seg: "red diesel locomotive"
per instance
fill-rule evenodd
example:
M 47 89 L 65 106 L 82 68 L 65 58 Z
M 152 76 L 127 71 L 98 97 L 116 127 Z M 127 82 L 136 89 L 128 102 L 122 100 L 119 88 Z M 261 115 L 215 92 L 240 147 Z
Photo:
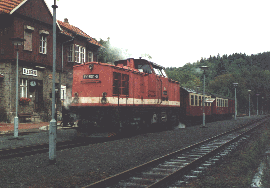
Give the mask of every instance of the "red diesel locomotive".
M 69 110 L 64 112 L 63 118 L 64 126 L 68 123 L 65 121 L 65 114 L 72 113 L 75 121 L 77 119 L 79 129 L 88 130 L 92 132 L 99 131 L 121 131 L 124 129 L 131 130 L 135 130 L 156 125 L 170 125 L 178 123 L 180 112 L 180 86 L 178 82 L 168 78 L 163 67 L 143 59 L 129 59 L 117 61 L 113 65 L 105 63 L 91 62 L 74 66 L 73 71 L 72 102 L 69 107 Z
M 127 130 L 132 131 L 152 127 L 178 125 L 179 121 L 202 117 L 202 107 L 203 95 L 181 87 L 178 82 L 167 77 L 163 67 L 143 59 L 134 59 L 130 59 L 117 61 L 113 65 L 105 63 L 90 62 L 74 66 L 73 71 L 72 102 L 68 110 L 63 107 L 63 126 L 72 125 L 76 120 L 78 123 L 78 129 L 83 132 L 111 132 Z M 215 115 L 232 115 L 234 112 L 234 101 L 213 95 L 206 95 L 205 114 L 208 117 Z

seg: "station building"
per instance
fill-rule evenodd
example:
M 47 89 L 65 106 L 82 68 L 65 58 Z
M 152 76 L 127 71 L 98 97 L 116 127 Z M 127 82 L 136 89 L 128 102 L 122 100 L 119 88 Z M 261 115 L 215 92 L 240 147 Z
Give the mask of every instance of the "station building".
M 29 115 L 30 117 L 34 117 L 41 121 L 47 121 L 51 120 L 52 88 L 53 44 L 53 16 L 44 0 L 2 0 L 0 3 L 0 121 L 13 122 L 16 110 L 16 71 L 17 49 L 18 51 L 19 73 L 18 77 L 19 85 L 19 101 L 18 112 L 19 116 Z M 101 46 L 97 41 L 81 30 L 69 23 L 67 18 L 63 21 L 57 20 L 56 79 L 56 97 L 57 111 L 61 111 L 61 104 L 68 104 L 71 97 L 72 78 L 73 74 L 72 69 L 74 65 L 86 62 L 97 60 L 98 51 Z M 24 44 L 20 46 L 14 46 L 12 42 L 11 38 L 20 38 L 25 39 Z

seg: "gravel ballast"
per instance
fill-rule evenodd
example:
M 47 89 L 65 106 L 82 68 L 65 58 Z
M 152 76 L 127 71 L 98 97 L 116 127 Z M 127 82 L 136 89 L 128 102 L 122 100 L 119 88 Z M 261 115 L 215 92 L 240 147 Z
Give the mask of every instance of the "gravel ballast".
M 200 126 L 194 126 L 183 129 L 178 129 L 151 133 L 147 133 L 125 138 L 104 142 L 58 151 L 57 150 L 56 165 L 49 165 L 49 153 L 37 154 L 32 156 L 18 157 L 10 159 L 1 159 L 0 164 L 0 187 L 81 187 L 139 165 L 165 155 L 226 131 L 257 118 L 262 118 L 262 116 L 252 116 L 251 118 L 245 117 L 229 120 L 214 122 L 206 124 L 208 128 L 200 128 Z M 1 143 L 1 147 L 5 148 L 6 146 L 10 147 L 10 143 L 2 138 Z M 38 140 L 37 136 L 41 137 L 40 133 L 32 134 L 32 143 Z M 21 140 L 20 145 L 29 144 Z M 66 133 L 67 138 L 72 137 Z M 42 134 L 48 134 L 46 132 Z M 25 135 L 30 137 L 31 135 Z

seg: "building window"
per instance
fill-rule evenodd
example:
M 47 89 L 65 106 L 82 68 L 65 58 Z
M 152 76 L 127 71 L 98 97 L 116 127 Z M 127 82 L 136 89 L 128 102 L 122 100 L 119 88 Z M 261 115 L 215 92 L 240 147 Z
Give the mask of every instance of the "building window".
M 66 98 L 66 86 L 65 85 L 61 85 L 61 101 L 63 101 L 64 102 Z
M 40 47 L 39 52 L 43 54 L 46 54 L 47 52 L 47 37 L 43 35 L 41 35 L 40 38 Z
M 80 63 L 84 63 L 85 61 L 85 47 L 79 46 L 80 45 L 75 45 L 75 51 L 74 49 L 75 53 L 75 59 L 74 57 L 75 61 L 75 62 Z
M 20 84 L 20 89 L 21 93 L 20 97 L 23 98 L 21 97 L 27 98 L 27 79 L 21 79 Z
M 85 61 L 85 48 L 80 46 L 79 50 L 80 48 L 80 53 L 79 58 L 80 56 L 80 62 L 78 63 L 84 63 Z
M 74 54 L 74 45 L 72 44 L 73 45 L 69 45 L 68 48 L 68 62 L 74 62 L 74 58 L 73 60 Z
M 26 31 L 24 31 L 24 40 L 25 38 L 24 45 L 24 50 L 32 51 L 32 32 Z
M 88 52 L 88 62 L 93 62 L 93 52 L 89 51 L 91 52 Z

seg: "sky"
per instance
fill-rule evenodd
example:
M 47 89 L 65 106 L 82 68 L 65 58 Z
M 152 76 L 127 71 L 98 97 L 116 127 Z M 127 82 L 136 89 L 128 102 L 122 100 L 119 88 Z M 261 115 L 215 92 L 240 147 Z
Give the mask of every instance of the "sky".
M 112 0 L 59 0 L 55 2 L 58 6 L 56 13 L 57 20 L 64 21 L 64 18 L 68 18 L 70 24 L 79 28 L 93 38 L 106 40 L 110 36 L 110 42 L 115 47 L 128 50 L 128 58 L 139 58 L 144 54 L 148 54 L 152 57 L 151 61 L 165 67 L 181 67 L 188 63 L 193 63 L 198 61 L 202 58 L 208 58 L 212 56 L 237 53 L 254 54 L 270 51 L 270 0 L 179 0 Z M 45 0 L 51 11 L 54 0 Z

